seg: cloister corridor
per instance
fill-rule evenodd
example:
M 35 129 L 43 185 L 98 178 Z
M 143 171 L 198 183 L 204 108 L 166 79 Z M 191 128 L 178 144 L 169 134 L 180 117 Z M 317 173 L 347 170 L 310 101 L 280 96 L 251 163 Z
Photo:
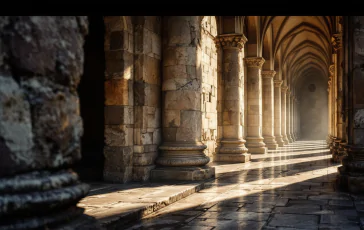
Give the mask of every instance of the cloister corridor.
M 96 14 L 87 16 L 0 16 L 0 230 L 19 230 L 190 229 L 364 229 L 364 16 L 259 16 L 206 15 L 170 16 L 105 16 Z

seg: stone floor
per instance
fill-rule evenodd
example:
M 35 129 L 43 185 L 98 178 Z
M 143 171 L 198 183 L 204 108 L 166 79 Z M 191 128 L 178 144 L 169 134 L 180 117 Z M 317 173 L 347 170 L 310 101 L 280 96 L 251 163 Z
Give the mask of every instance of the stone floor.
M 206 188 L 155 212 L 145 217 L 136 223 L 120 227 L 120 229 L 204 229 L 330 229 L 359 229 L 364 219 L 364 195 L 352 195 L 336 190 L 334 182 L 339 164 L 330 163 L 330 156 L 324 141 L 299 141 L 275 151 L 270 151 L 265 155 L 253 155 L 251 163 L 243 164 L 219 164 L 216 168 L 218 178 L 204 185 Z

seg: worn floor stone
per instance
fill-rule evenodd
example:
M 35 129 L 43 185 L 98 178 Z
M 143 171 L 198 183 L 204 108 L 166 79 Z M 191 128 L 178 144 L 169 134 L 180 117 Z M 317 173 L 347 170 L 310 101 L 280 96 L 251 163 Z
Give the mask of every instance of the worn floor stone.
M 360 195 L 353 195 L 337 190 L 334 184 L 339 164 L 330 162 L 331 156 L 324 141 L 298 141 L 276 150 L 269 150 L 267 155 L 252 155 L 252 161 L 248 163 L 237 163 L 233 164 L 221 163 L 210 163 L 216 167 L 216 179 L 204 183 L 206 189 L 198 190 L 183 198 L 179 187 L 186 191 L 195 187 L 201 188 L 198 183 L 162 184 L 105 185 L 105 190 L 92 190 L 91 194 L 82 201 L 80 205 L 86 208 L 86 212 L 102 220 L 108 219 L 108 209 L 113 212 L 118 208 L 124 212 L 117 215 L 121 216 L 128 211 L 136 212 L 138 206 L 141 220 L 132 223 L 120 222 L 118 229 L 248 229 L 360 229 L 360 226 L 364 200 Z M 168 196 L 176 196 L 174 202 L 170 202 Z M 295 148 L 302 150 L 296 151 L 290 151 Z M 130 218 L 134 217 L 129 214 Z

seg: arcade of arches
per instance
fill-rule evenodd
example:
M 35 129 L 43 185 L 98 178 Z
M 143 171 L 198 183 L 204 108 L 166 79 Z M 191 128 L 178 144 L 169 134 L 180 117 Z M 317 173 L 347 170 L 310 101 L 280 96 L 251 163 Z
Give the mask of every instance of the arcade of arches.
M 34 228 L 46 223 L 28 214 L 41 206 L 49 224 L 58 224 L 62 218 L 79 215 L 75 205 L 89 191 L 87 184 L 79 182 L 76 174 L 69 168 L 72 164 L 82 181 L 103 181 L 117 183 L 127 183 L 132 181 L 203 180 L 215 177 L 215 169 L 209 162 L 248 163 L 253 154 L 264 154 L 299 140 L 325 140 L 335 162 L 341 162 L 337 175 L 337 186 L 354 193 L 364 192 L 364 61 L 363 57 L 364 35 L 364 17 L 353 16 L 169 16 L 11 17 L 2 17 L 1 33 L 0 76 L 0 202 L 0 214 L 10 218 L 2 226 L 23 226 L 14 217 L 25 215 Z M 30 202 L 28 193 L 38 198 L 37 202 Z M 82 224 L 93 222 L 84 215 Z

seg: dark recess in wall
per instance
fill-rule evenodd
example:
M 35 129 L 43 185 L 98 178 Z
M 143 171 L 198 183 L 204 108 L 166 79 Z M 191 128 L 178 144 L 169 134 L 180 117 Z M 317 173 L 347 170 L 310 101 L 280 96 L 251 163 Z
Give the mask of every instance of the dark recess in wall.
M 92 180 L 93 181 L 102 180 L 103 176 L 104 158 L 103 154 L 104 140 L 104 77 L 105 65 L 104 42 L 105 26 L 102 16 L 89 16 L 89 34 L 85 37 L 84 52 L 84 73 L 79 84 L 78 89 L 80 100 L 80 113 L 83 120 L 84 133 L 81 140 L 82 159 L 75 166 L 75 170 L 79 175 L 81 180 L 88 181 Z

